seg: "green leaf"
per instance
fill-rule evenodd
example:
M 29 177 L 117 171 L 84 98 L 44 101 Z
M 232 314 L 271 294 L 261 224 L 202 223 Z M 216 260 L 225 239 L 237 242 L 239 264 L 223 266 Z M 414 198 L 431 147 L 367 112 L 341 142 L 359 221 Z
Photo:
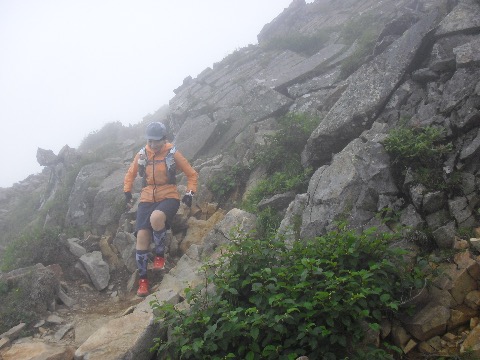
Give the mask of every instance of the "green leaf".
M 252 328 L 251 328 L 250 332 L 250 336 L 255 340 L 257 340 L 259 333 L 259 328 L 255 327 L 254 327 Z

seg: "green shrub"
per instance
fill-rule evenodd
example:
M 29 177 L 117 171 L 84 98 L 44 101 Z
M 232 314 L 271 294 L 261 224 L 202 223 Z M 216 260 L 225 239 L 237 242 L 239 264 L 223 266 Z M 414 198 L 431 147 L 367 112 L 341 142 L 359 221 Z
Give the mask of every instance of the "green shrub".
M 228 167 L 220 173 L 215 175 L 212 179 L 207 182 L 207 188 L 214 194 L 215 198 L 221 202 L 225 201 L 235 190 L 238 190 L 244 187 L 248 177 L 250 171 L 248 167 L 241 165 L 238 164 Z
M 457 174 L 453 173 L 445 180 L 443 174 L 443 159 L 451 152 L 453 148 L 452 144 L 446 141 L 445 129 L 440 127 L 426 126 L 428 127 L 409 127 L 403 125 L 390 131 L 384 142 L 385 149 L 392 158 L 394 165 L 405 175 L 407 169 L 410 169 L 415 180 L 424 185 L 430 190 L 454 190 L 460 180 Z
M 452 144 L 444 144 L 445 138 L 445 128 L 429 126 L 425 127 L 412 127 L 402 126 L 397 128 L 392 129 L 384 143 L 386 149 L 394 158 L 394 162 L 400 162 L 406 165 L 410 165 L 427 166 L 433 162 L 437 164 L 441 161 L 442 157 L 452 151 Z
M 300 171 L 303 171 L 300 156 L 310 135 L 320 122 L 320 118 L 298 113 L 289 113 L 278 119 L 278 130 L 272 135 L 265 136 L 265 145 L 261 146 L 255 157 L 255 162 L 266 167 L 268 174 L 272 174 L 275 172 L 285 172 L 289 174 L 296 174 Z
M 260 201 L 273 195 L 292 191 L 296 193 L 302 193 L 306 191 L 310 177 L 312 172 L 310 168 L 304 169 L 302 168 L 299 173 L 292 175 L 287 173 L 279 172 L 274 173 L 267 179 L 261 180 L 247 195 L 242 203 L 241 208 L 256 215 L 257 217 L 257 230 L 260 236 L 265 236 L 277 230 L 282 218 L 279 213 L 268 207 L 260 212 L 257 207 Z
M 302 192 L 307 189 L 309 177 L 311 176 L 311 169 L 308 168 L 295 175 L 291 175 L 283 172 L 276 172 L 267 179 L 261 180 L 247 195 L 241 207 L 247 211 L 255 213 L 257 210 L 257 205 L 262 199 L 276 194 L 288 192 L 289 191 Z
M 274 237 L 263 240 L 246 237 L 236 239 L 226 253 L 212 267 L 205 267 L 206 286 L 214 285 L 215 290 L 187 289 L 186 293 L 187 311 L 181 311 L 171 304 L 151 303 L 161 327 L 169 329 L 170 339 L 156 339 L 155 350 L 171 359 L 294 359 L 303 355 L 313 359 L 392 359 L 387 351 L 362 345 L 366 329 L 379 330 L 381 319 L 398 311 L 404 295 L 414 286 L 415 280 L 410 274 L 420 274 L 407 268 L 401 259 L 404 251 L 390 246 L 393 239 L 389 235 L 377 234 L 371 229 L 360 234 L 341 229 L 305 242 L 296 242 L 290 250 L 282 240 Z
M 290 191 L 297 193 L 306 191 L 312 172 L 311 168 L 303 168 L 301 161 L 301 153 L 310 135 L 318 124 L 320 119 L 309 115 L 297 113 L 289 113 L 278 120 L 278 130 L 272 135 L 265 136 L 265 144 L 260 147 L 254 159 L 254 165 L 265 167 L 268 178 L 260 181 L 256 186 L 250 189 L 241 206 L 245 210 L 257 215 L 257 228 L 261 236 L 265 236 L 278 228 L 282 217 L 272 209 L 257 210 L 257 206 L 260 201 L 268 197 Z

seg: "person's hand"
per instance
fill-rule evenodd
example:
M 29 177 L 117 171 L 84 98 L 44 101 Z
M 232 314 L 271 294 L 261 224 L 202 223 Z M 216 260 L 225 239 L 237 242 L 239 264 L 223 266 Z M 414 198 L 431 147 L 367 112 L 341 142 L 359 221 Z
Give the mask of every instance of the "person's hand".
M 131 192 L 124 192 L 126 205 L 129 209 L 130 208 L 133 206 L 133 200 Z
M 187 206 L 190 208 L 192 204 L 192 200 L 193 198 L 194 192 L 190 190 L 191 191 L 186 192 L 183 198 L 182 197 L 182 202 Z

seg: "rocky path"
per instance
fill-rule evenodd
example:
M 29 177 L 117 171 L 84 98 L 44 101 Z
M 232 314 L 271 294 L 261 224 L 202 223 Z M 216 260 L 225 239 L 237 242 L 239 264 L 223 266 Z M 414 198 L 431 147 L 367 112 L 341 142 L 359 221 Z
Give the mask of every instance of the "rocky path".
M 131 275 L 128 271 L 116 271 L 112 276 L 109 286 L 104 291 L 99 291 L 90 283 L 84 280 L 72 281 L 62 281 L 61 285 L 64 292 L 72 302 L 67 305 L 58 300 L 47 313 L 42 316 L 33 327 L 28 327 L 21 324 L 13 329 L 8 340 L 0 339 L 0 359 L 4 360 L 15 359 L 33 359 L 37 353 L 48 354 L 56 354 L 60 351 L 73 352 L 100 328 L 111 320 L 120 317 L 129 312 L 144 299 L 136 296 L 135 291 L 128 291 L 128 285 Z M 158 276 L 151 280 L 158 280 Z M 16 346 L 11 346 L 14 342 Z

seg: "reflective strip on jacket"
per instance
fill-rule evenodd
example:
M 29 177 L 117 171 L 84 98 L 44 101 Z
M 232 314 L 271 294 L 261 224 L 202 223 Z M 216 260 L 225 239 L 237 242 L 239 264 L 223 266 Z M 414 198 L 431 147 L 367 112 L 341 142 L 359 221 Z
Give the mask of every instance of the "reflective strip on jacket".
M 168 184 L 167 172 L 165 158 L 169 151 L 174 145 L 170 143 L 166 143 L 156 155 L 147 144 L 146 149 L 147 156 L 146 175 L 146 182 L 147 186 L 142 189 L 140 197 L 140 202 L 158 202 L 168 198 L 180 199 L 180 195 L 175 184 Z M 175 151 L 174 157 L 176 164 L 177 173 L 184 172 L 187 178 L 187 191 L 197 192 L 197 186 L 198 174 L 192 167 L 184 156 L 179 151 Z M 124 192 L 131 192 L 133 187 L 134 182 L 138 172 L 138 162 L 139 154 L 137 153 L 126 174 L 124 180 Z

